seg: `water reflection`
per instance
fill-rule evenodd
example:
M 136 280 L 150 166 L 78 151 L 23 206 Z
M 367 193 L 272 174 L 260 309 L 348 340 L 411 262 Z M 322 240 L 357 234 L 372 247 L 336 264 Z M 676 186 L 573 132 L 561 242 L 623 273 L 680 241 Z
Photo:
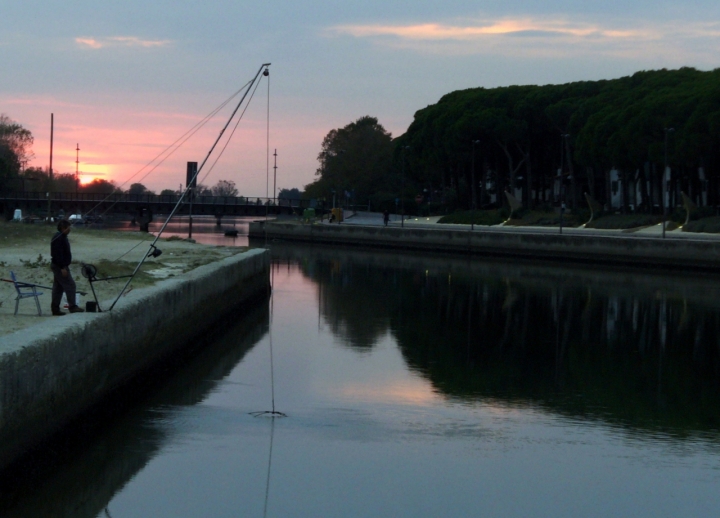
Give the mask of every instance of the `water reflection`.
M 247 246 L 248 240 L 249 223 L 254 220 L 263 218 L 251 217 L 224 216 L 218 226 L 215 216 L 193 216 L 192 239 L 203 244 L 223 246 Z M 189 216 L 175 216 L 168 223 L 163 232 L 162 238 L 174 236 L 185 238 L 190 237 Z M 139 227 L 128 219 L 116 219 L 106 221 L 100 228 L 124 231 L 138 231 Z M 149 225 L 149 233 L 156 235 L 166 222 L 167 215 L 156 215 L 154 219 Z M 228 231 L 237 232 L 237 235 L 225 235 Z
M 112 516 L 609 516 L 699 515 L 718 506 L 718 412 L 718 279 L 655 275 L 459 258 L 420 256 L 272 243 L 273 269 L 272 316 L 267 305 L 206 345 L 206 350 L 155 389 L 138 405 L 89 432 L 45 450 L 36 464 L 16 471 L 0 485 L 0 516 L 106 516 L 106 506 Z M 252 417 L 251 412 L 266 409 L 274 397 L 272 347 L 279 407 L 290 417 L 276 420 Z
M 109 415 L 97 416 L 50 444 L 20 466 L 16 466 L 0 480 L 0 516 L 9 518 L 63 516 L 92 518 L 101 514 L 115 493 L 119 491 L 159 453 L 176 430 L 172 424 L 172 415 L 180 408 L 195 405 L 205 399 L 268 331 L 269 315 L 267 305 L 261 304 L 238 322 L 229 321 L 218 325 L 224 332 L 209 336 L 201 343 L 190 361 L 163 373 L 154 374 L 160 381 L 145 380 L 142 385 L 151 385 L 140 403 L 134 403 L 131 409 L 119 416 L 111 409 Z M 135 387 L 144 393 L 147 387 Z
M 299 262 L 303 274 L 317 283 L 320 317 L 340 340 L 355 350 L 369 352 L 387 332 L 394 337 L 408 366 L 426 377 L 440 394 L 463 401 L 495 399 L 505 404 L 537 405 L 572 418 L 602 420 L 619 426 L 666 432 L 678 437 L 718 431 L 720 400 L 719 316 L 718 279 L 612 272 L 450 258 L 420 258 L 399 254 L 274 245 L 272 254 L 277 262 Z

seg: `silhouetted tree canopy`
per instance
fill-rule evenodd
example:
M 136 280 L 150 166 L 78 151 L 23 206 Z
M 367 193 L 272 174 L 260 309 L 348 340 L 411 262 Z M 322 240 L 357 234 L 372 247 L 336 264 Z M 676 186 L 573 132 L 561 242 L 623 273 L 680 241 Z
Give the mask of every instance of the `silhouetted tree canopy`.
M 280 199 L 290 199 L 295 200 L 300 199 L 304 195 L 297 188 L 287 189 L 284 188 L 279 190 L 278 197 Z
M 238 190 L 234 181 L 223 180 L 219 180 L 211 189 L 213 196 L 238 196 Z
M 129 194 L 139 195 L 146 194 L 155 194 L 141 183 L 134 183 L 130 185 L 130 186 L 127 192 Z
M 475 146 L 476 181 L 483 179 L 495 180 L 497 192 L 514 187 L 523 188 L 524 202 L 531 205 L 544 201 L 541 197 L 551 188 L 561 166 L 571 199 L 578 201 L 584 191 L 601 200 L 606 200 L 609 188 L 608 172 L 612 167 L 620 171 L 623 180 L 645 190 L 659 184 L 665 161 L 665 128 L 675 128 L 668 142 L 668 162 L 672 169 L 672 185 L 687 192 L 699 193 L 708 180 L 708 204 L 720 204 L 720 69 L 708 72 L 685 68 L 678 70 L 643 71 L 621 79 L 540 86 L 513 86 L 493 89 L 475 88 L 448 93 L 437 103 L 418 111 L 407 132 L 396 140 L 396 146 L 408 146 L 408 176 L 417 186 L 440 190 L 448 188 L 456 189 L 463 205 L 469 207 L 474 139 L 479 141 Z M 643 199 L 651 199 L 651 193 L 643 192 Z M 702 166 L 705 178 L 699 172 Z
M 354 192 L 356 201 L 366 202 L 368 196 L 384 189 L 390 180 L 389 173 L 391 169 L 393 147 L 391 135 L 378 121 L 376 117 L 364 116 L 342 128 L 331 130 L 323 140 L 321 151 L 318 156 L 319 166 L 316 172 L 317 179 L 312 183 L 305 186 L 306 196 L 314 198 L 331 197 L 333 189 L 339 197 L 346 192 Z
M 21 170 L 25 165 L 33 156 L 31 149 L 33 138 L 31 132 L 5 114 L 0 114 L 0 193 L 13 188 L 12 181 L 17 178 Z

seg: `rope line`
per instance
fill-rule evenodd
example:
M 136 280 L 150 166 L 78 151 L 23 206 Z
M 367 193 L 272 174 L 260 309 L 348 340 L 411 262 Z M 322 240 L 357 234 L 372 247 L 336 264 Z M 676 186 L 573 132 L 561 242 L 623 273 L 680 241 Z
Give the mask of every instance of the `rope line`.
M 85 213 L 88 214 L 104 203 L 114 194 L 121 192 L 121 188 L 150 166 L 161 157 L 167 153 L 167 155 L 150 169 L 145 175 L 138 179 L 138 181 L 143 180 L 152 173 L 203 127 L 221 110 L 233 99 L 250 85 L 250 81 L 224 101 L 207 115 L 169 145 L 139 170 L 118 186 L 102 200 Z M 100 214 L 104 215 L 119 201 L 115 201 Z
M 150 240 L 148 239 L 143 239 L 134 246 L 117 258 L 113 261 L 111 262 L 117 262 L 140 245 Z
M 177 203 L 150 245 L 149 253 L 144 255 L 137 265 L 133 273 L 130 277 L 109 309 L 112 310 L 148 257 L 157 251 L 155 245 L 164 231 L 172 217 L 177 211 L 191 187 L 186 186 Z M 263 69 L 268 67 L 271 63 L 266 63 L 261 66 L 226 123 L 193 177 L 188 184 L 192 185 L 199 175 L 227 128 L 245 100 L 249 92 L 252 85 L 257 79 Z
M 274 357 L 272 333 L 274 317 L 274 277 L 275 267 L 271 263 L 271 275 L 270 284 L 268 285 L 270 305 L 269 310 L 269 326 L 268 330 L 269 342 L 270 368 L 271 394 L 271 411 L 261 411 L 251 412 L 249 413 L 255 417 L 264 416 L 269 416 L 273 419 L 277 417 L 287 417 L 286 413 L 276 411 L 275 406 L 274 375 Z
M 232 131 L 226 141 L 225 144 L 221 150 L 206 174 L 201 178 L 201 184 L 209 175 L 224 152 L 227 146 L 234 135 L 236 130 L 244 116 L 248 108 L 250 103 L 254 97 L 256 91 L 260 84 L 260 82 L 258 81 L 248 101 L 240 115 Z

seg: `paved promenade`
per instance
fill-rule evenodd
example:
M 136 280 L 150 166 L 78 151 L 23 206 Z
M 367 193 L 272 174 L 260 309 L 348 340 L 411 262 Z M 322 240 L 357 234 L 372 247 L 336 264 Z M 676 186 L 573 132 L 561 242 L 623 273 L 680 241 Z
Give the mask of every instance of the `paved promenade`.
M 439 224 L 438 221 L 442 216 L 422 217 L 406 217 L 405 221 L 401 223 L 401 216 L 392 214 L 390 220 L 389 227 L 397 228 L 403 226 L 409 228 L 422 229 L 464 230 L 485 233 L 490 232 L 532 234 L 560 234 L 560 229 L 556 227 L 500 225 L 489 226 L 475 225 L 471 230 L 471 225 L 463 224 Z M 592 236 L 657 238 L 662 240 L 662 224 L 652 225 L 654 226 L 633 229 L 615 230 L 563 227 L 562 234 L 572 236 Z M 347 211 L 342 225 L 375 226 L 383 226 L 383 213 L 358 211 L 357 212 Z M 665 232 L 665 239 L 675 240 L 720 241 L 720 234 L 685 232 L 679 229 Z M 329 225 L 336 225 L 325 220 L 322 224 Z

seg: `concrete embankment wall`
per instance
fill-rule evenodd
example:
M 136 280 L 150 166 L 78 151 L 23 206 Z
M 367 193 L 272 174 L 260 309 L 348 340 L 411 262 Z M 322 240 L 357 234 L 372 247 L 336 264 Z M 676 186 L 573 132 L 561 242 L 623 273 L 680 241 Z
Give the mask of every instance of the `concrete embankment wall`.
M 720 242 L 649 238 L 623 234 L 615 236 L 591 234 L 585 235 L 535 234 L 515 232 L 491 232 L 439 229 L 428 229 L 349 225 L 304 225 L 291 222 L 256 221 L 250 224 L 250 237 L 286 240 L 297 240 L 302 242 L 414 250 L 422 250 L 455 253 L 545 259 L 560 261 L 653 267 L 676 267 L 685 269 L 720 270 Z
M 121 299 L 111 312 L 77 314 L 49 320 L 20 332 L 0 338 L 0 467 L 6 466 L 25 450 L 52 434 L 139 374 L 184 348 L 230 312 L 243 304 L 261 300 L 269 294 L 269 253 L 265 250 L 252 250 L 196 269 L 176 278 L 165 280 L 150 288 L 133 290 Z

